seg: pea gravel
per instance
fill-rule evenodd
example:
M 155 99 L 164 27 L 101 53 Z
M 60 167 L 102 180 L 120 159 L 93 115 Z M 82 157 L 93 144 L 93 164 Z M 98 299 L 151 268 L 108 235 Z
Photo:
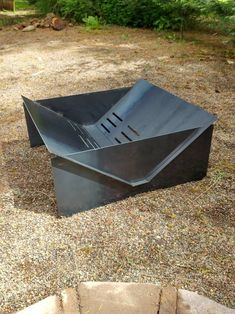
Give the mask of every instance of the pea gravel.
M 73 27 L 58 33 L 40 29 L 33 33 L 21 33 L 5 27 L 0 33 L 0 93 L 1 97 L 0 106 L 0 313 L 9 313 L 23 308 L 66 287 L 75 286 L 81 281 L 91 280 L 100 281 L 126 281 L 159 283 L 164 286 L 169 284 L 198 292 L 230 307 L 235 307 L 234 236 L 234 105 L 233 48 L 223 43 L 228 39 L 222 36 L 188 33 L 184 42 L 173 42 L 152 31 L 113 27 L 88 33 L 81 27 Z M 218 115 L 219 120 L 215 128 L 208 175 L 204 180 L 167 189 L 144 193 L 128 199 L 66 218 L 57 217 L 49 155 L 44 146 L 30 150 L 27 135 L 20 95 L 35 99 L 113 88 L 133 84 L 140 76 Z

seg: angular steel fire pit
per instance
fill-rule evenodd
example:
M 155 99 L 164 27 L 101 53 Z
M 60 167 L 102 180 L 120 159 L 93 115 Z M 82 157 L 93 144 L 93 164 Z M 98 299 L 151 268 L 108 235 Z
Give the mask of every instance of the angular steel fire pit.
M 23 97 L 25 113 L 31 147 L 45 144 L 48 150 L 53 154 L 51 159 L 53 171 L 59 215 L 69 215 L 86 210 L 138 193 L 162 187 L 168 187 L 194 180 L 202 179 L 206 175 L 213 128 L 216 117 L 193 105 L 141 79 L 133 87 L 44 100 L 35 102 Z

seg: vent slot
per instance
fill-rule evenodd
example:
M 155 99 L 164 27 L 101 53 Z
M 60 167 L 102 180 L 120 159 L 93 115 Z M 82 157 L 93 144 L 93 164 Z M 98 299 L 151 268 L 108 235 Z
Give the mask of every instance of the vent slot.
M 128 126 L 128 127 L 135 135 L 140 136 L 140 134 L 134 129 L 129 125 Z
M 120 144 L 121 144 L 121 141 L 119 139 L 115 138 L 116 142 Z
M 102 122 L 101 125 L 103 128 L 104 130 L 105 128 L 105 132 L 106 130 L 109 134 L 110 132 L 110 131 Z
M 132 139 L 127 135 L 123 132 L 120 133 L 124 136 L 124 137 L 130 141 L 132 141 Z
M 108 118 L 107 117 L 107 121 L 113 126 L 116 127 L 116 124 Z
M 119 117 L 116 113 L 112 113 L 118 120 L 122 122 L 123 121 L 121 117 Z

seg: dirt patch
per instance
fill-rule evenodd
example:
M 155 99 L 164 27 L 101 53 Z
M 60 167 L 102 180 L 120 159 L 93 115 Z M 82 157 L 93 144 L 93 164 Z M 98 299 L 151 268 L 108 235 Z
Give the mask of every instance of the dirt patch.
M 162 37 L 156 32 L 115 27 L 87 33 L 82 27 L 67 28 L 59 33 L 50 30 L 38 29 L 33 33 L 23 33 L 10 27 L 0 31 L 0 63 L 1 67 L 0 86 L 1 99 L 0 110 L 0 209 L 0 296 L 1 313 L 7 313 L 22 308 L 68 286 L 76 286 L 79 281 L 94 280 L 133 281 L 159 283 L 197 291 L 228 306 L 234 306 L 234 268 L 233 264 L 234 244 L 234 136 L 234 66 L 226 60 L 234 60 L 234 50 L 224 43 L 228 38 L 188 32 L 185 42 L 176 42 Z M 215 127 L 208 176 L 201 181 L 138 195 L 129 199 L 63 219 L 57 218 L 49 155 L 44 147 L 30 149 L 28 141 L 22 106 L 21 94 L 33 99 L 38 99 L 107 89 L 131 85 L 139 78 L 145 78 L 177 95 L 218 115 L 219 120 Z

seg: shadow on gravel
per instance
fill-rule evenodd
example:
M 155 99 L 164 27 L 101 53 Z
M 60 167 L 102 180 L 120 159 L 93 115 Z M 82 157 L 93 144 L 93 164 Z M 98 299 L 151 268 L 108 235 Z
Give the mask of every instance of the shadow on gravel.
M 14 194 L 14 206 L 26 210 L 32 211 L 38 213 L 46 213 L 50 215 L 57 216 L 56 203 L 53 187 L 53 182 L 49 155 L 44 146 L 32 149 L 29 146 L 28 140 L 21 141 L 14 141 L 7 143 L 3 143 L 2 147 L 4 164 L 3 167 L 3 175 L 7 178 L 8 183 Z

